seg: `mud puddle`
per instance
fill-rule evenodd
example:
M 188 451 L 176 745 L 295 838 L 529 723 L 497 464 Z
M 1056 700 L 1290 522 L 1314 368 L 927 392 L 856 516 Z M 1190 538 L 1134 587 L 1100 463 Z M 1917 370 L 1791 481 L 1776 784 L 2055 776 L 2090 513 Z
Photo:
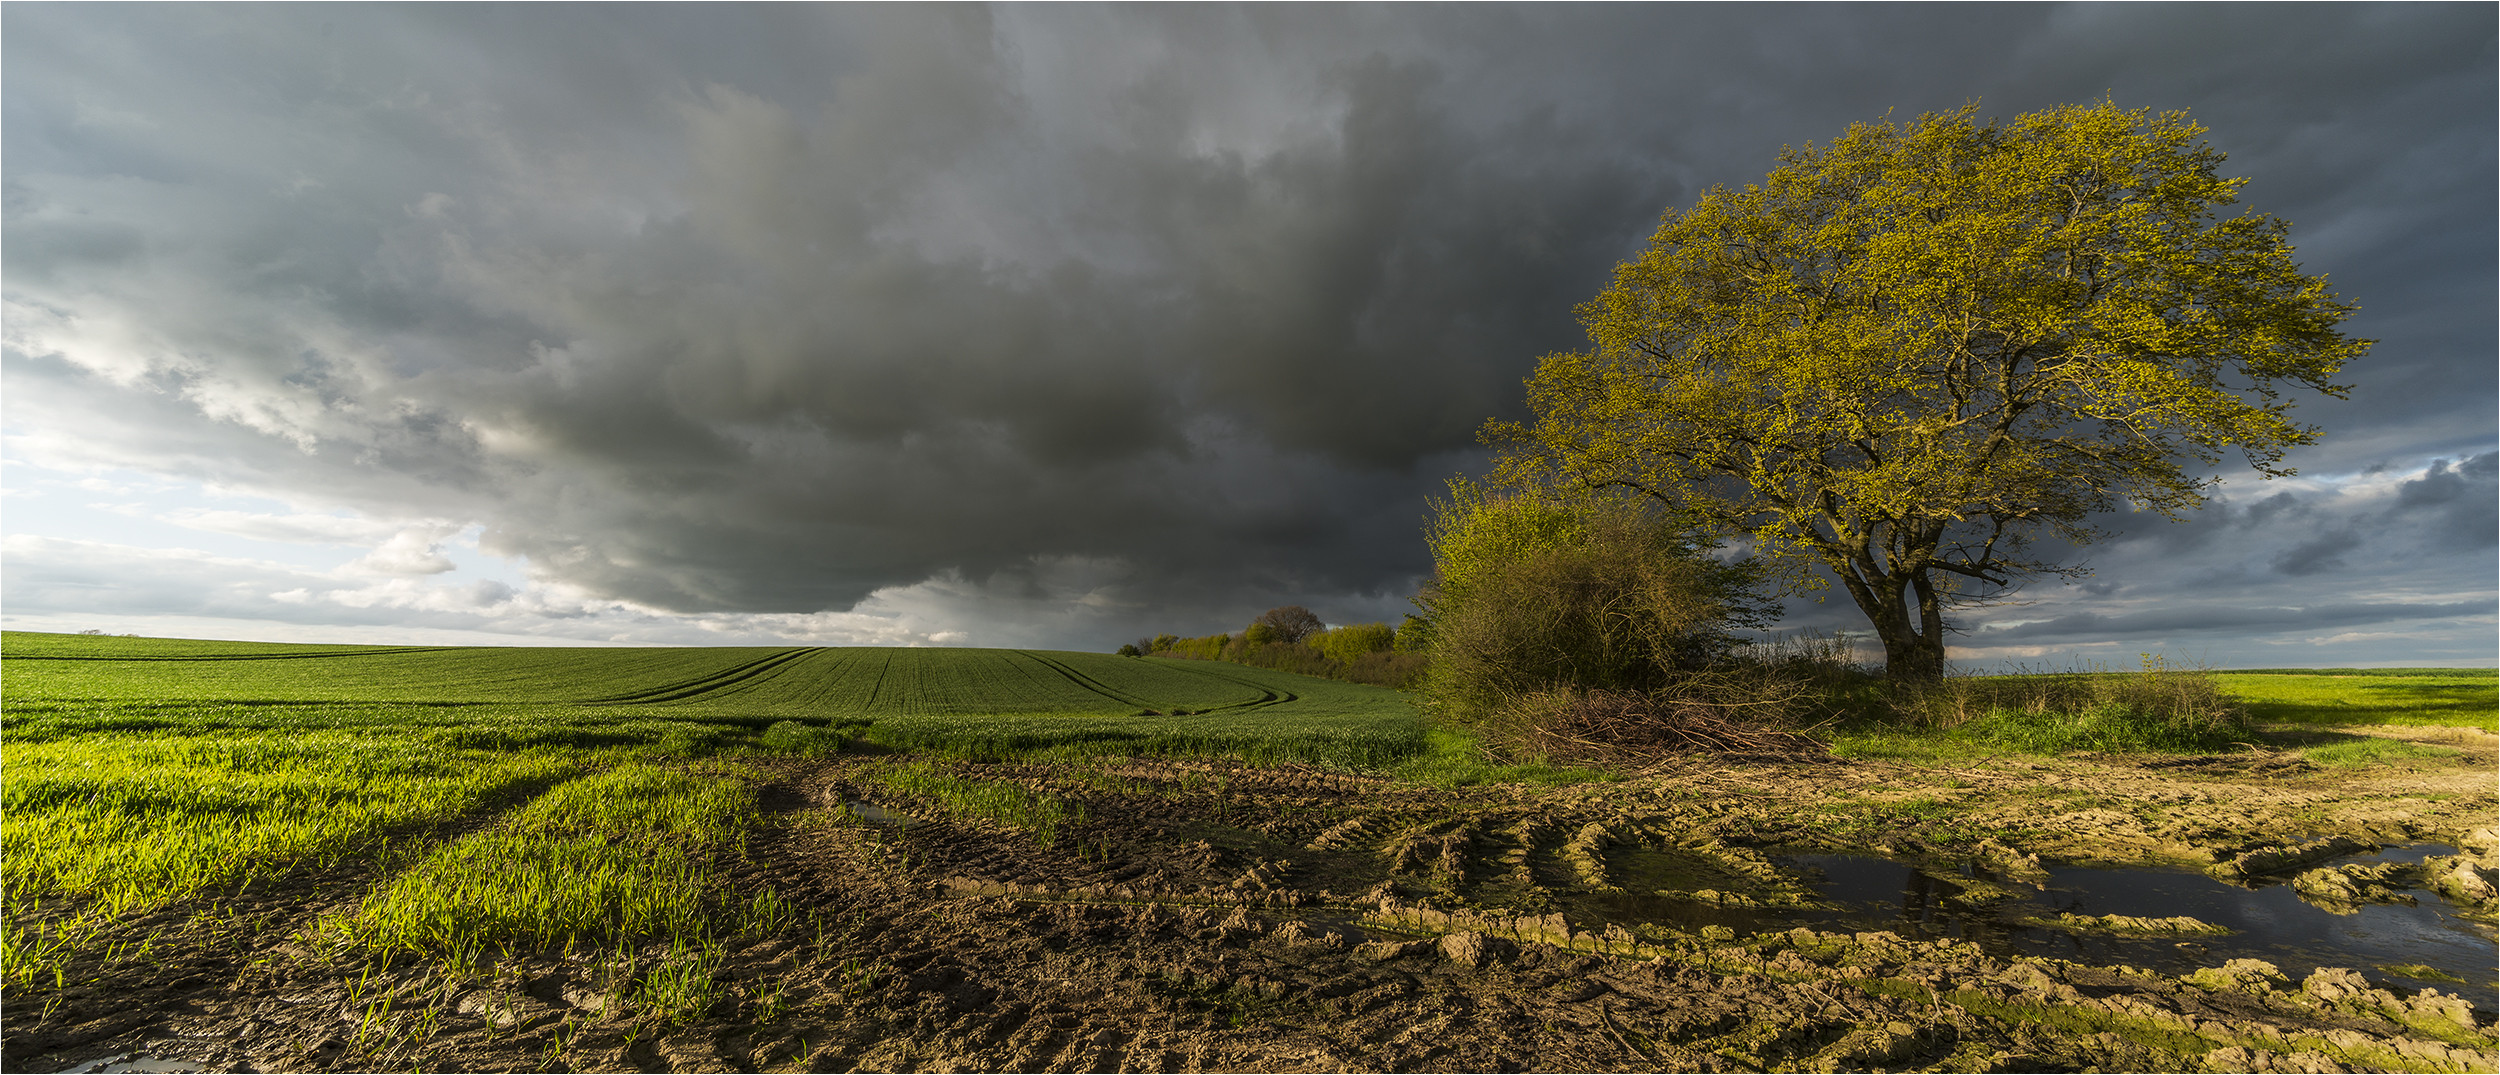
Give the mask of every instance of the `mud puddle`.
M 64 1068 L 61 1075 L 119 1075 L 123 1073 L 191 1073 L 205 1070 L 199 1064 L 177 1060 L 166 1060 L 137 1054 L 118 1054 Z
M 1715 925 L 1742 931 L 1790 929 L 1890 930 L 1910 938 L 1969 941 L 1996 956 L 2028 955 L 2102 964 L 2126 964 L 2179 975 L 2241 957 L 2269 961 L 2297 980 L 2322 967 L 2356 968 L 2382 988 L 2413 990 L 2427 986 L 2467 998 L 2484 1012 L 2500 1006 L 2500 936 L 2490 927 L 2462 918 L 2456 907 L 2428 890 L 2409 889 L 2416 903 L 2371 903 L 2337 913 L 2306 902 L 2281 878 L 2249 889 L 2185 869 L 2052 867 L 2035 883 L 2007 880 L 1966 865 L 1957 870 L 1870 855 L 1804 853 L 1769 856 L 1782 870 L 1809 880 L 1828 908 L 1730 908 L 1625 894 L 1587 902 L 1585 909 L 1635 916 L 1687 931 Z M 2213 936 L 2129 936 L 2043 925 L 2065 916 L 2189 917 L 2232 932 Z M 2454 848 L 2427 844 L 2335 859 L 2325 865 L 2419 864 L 2427 855 L 2454 854 Z M 1696 889 L 1712 880 L 1702 871 L 1679 877 L 1671 860 L 1653 865 L 1650 876 L 1674 879 L 1661 887 Z

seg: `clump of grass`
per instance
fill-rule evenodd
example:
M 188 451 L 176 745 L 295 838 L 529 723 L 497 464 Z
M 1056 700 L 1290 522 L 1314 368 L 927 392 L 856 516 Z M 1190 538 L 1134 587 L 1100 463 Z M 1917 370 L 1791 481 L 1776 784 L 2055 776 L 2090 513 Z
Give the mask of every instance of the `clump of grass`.
M 724 953 L 717 942 L 703 941 L 688 943 L 682 938 L 672 938 L 669 948 L 656 967 L 644 975 L 634 999 L 643 1008 L 673 1021 L 690 1022 L 700 1017 L 712 1007 L 719 997 L 717 974 Z
M 1061 825 L 1084 820 L 1083 806 L 1057 797 L 1036 792 L 1011 782 L 978 779 L 955 775 L 925 761 L 886 768 L 867 777 L 869 781 L 955 817 L 990 821 L 1031 833 L 1044 844 L 1053 842 Z

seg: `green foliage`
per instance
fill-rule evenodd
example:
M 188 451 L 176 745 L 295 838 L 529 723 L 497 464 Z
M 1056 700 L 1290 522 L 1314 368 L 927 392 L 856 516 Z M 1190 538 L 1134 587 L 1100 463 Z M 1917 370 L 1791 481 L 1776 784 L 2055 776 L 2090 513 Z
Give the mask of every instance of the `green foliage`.
M 1333 661 L 1350 665 L 1365 655 L 1393 651 L 1395 644 L 1394 629 L 1384 622 L 1332 628 L 1305 638 L 1302 643 Z
M 1394 634 L 1383 624 L 1362 625 L 1311 634 L 1299 643 L 1276 642 L 1272 631 L 1255 624 L 1242 634 L 1181 638 L 1166 634 L 1153 639 L 1153 655 L 1197 660 L 1220 661 L 1304 675 L 1406 690 L 1420 683 L 1426 661 L 1422 655 L 1398 650 Z
M 1397 653 L 1427 653 L 1432 640 L 1429 622 L 1418 615 L 1408 614 L 1403 619 L 1396 631 L 1394 648 Z
M 1480 723 L 1528 696 L 1562 689 L 1641 692 L 1656 690 L 1723 662 L 1741 642 L 1734 629 L 1764 623 L 1769 613 L 1751 591 L 1755 576 L 1748 564 L 1722 564 L 1703 555 L 1694 531 L 1681 520 L 1622 500 L 1490 494 L 1465 481 L 1453 481 L 1451 500 L 1438 504 L 1428 535 L 1435 560 L 1435 580 L 1417 602 L 1428 612 L 1433 639 L 1428 694 L 1441 713 L 1464 724 Z
M 1578 310 L 1594 349 L 1544 357 L 1530 385 L 1531 425 L 1493 423 L 1486 435 L 1506 448 L 1500 480 L 1514 488 L 1633 489 L 1747 535 L 1793 587 L 1813 587 L 1822 570 L 1836 575 L 1884 640 L 1890 672 L 1924 680 L 1941 676 L 1945 607 L 1991 595 L 2021 578 L 2069 571 L 2028 551 L 2039 532 L 2078 544 L 2095 536 L 2086 518 L 2129 501 L 2172 515 L 2199 506 L 2212 480 L 2181 465 L 2234 449 L 2262 475 L 2290 474 L 2280 459 L 2316 432 L 2291 420 L 2287 386 L 2342 395 L 2332 378 L 2370 345 L 2338 331 L 2353 308 L 2295 265 L 2284 222 L 2255 212 L 2222 215 L 2244 181 L 2218 175 L 2222 159 L 2184 114 L 2126 111 L 2104 101 L 1979 124 L 1974 106 L 1909 124 L 1856 124 L 1830 145 L 1788 150 L 1761 185 L 1713 190 L 1690 209 L 1668 212 L 1644 254 L 1618 267 L 1613 285 Z

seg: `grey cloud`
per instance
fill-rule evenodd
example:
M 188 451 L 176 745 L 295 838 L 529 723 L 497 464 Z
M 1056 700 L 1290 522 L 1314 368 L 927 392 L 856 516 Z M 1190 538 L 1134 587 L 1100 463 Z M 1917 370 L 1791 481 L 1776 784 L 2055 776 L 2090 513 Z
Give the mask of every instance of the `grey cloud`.
M 2491 96 L 2488 9 L 1958 8 L 464 8 L 18 7 L 4 16 L 6 363 L 11 421 L 50 460 L 124 465 L 375 514 L 482 523 L 484 548 L 595 594 L 693 614 L 798 614 L 849 607 L 879 591 L 946 577 L 1076 644 L 1114 644 L 1138 618 L 1211 631 L 1278 602 L 1387 607 L 1424 568 L 1418 517 L 1443 476 L 1477 464 L 1476 426 L 1518 413 L 1534 357 L 1580 342 L 1571 314 L 1656 222 L 1709 184 L 1759 179 L 1781 144 L 1831 138 L 1849 121 L 1985 101 L 1998 114 L 2114 92 L 2121 104 L 2193 108 L 2250 175 L 2253 204 L 2292 217 L 2382 342 L 2351 401 L 2307 410 L 2331 431 L 2320 458 L 2418 458 L 2483 449 L 2493 400 L 2490 230 Z M 2303 510 L 2290 500 L 2170 526 L 2117 518 L 2105 558 L 2202 556 Z M 1134 613 L 1057 620 L 1011 595 L 1071 557 L 1119 577 L 1045 593 L 1128 602 Z M 2356 549 L 2268 547 L 2231 577 L 2355 561 Z
M 2107 639 L 2159 638 L 2175 634 L 2222 632 L 2273 634 L 2289 631 L 2308 632 L 2351 626 L 2419 620 L 2490 616 L 2498 606 L 2490 598 L 2474 601 L 2433 603 L 2361 602 L 2271 608 L 2185 603 L 2148 611 L 2115 614 L 2077 613 L 2002 627 L 1988 627 L 1977 633 L 1982 641 L 2073 641 Z
M 2434 549 L 2486 549 L 2500 543 L 2500 453 L 2487 452 L 2457 461 L 2437 460 L 2422 477 L 2405 482 L 2398 489 L 2395 503 L 2388 516 L 2389 522 L 2412 530 Z
M 2289 576 L 2299 577 L 2342 568 L 2344 564 L 2343 555 L 2361 547 L 2363 538 L 2350 530 L 2341 528 L 2328 530 L 2302 541 L 2274 557 L 2271 562 L 2274 570 Z

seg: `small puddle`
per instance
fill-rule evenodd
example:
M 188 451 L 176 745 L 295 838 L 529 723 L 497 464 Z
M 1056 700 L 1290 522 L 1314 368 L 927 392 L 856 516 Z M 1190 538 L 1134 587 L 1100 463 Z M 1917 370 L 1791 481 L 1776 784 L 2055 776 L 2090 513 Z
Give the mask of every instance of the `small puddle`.
M 118 1054 L 85 1062 L 61 1070 L 61 1075 L 111 1075 L 115 1073 L 193 1073 L 205 1070 L 201 1065 L 186 1061 L 161 1059 L 137 1054 Z
M 1869 855 L 1803 853 L 1770 855 L 1770 860 L 1836 909 L 1730 908 L 1647 895 L 1660 889 L 1746 891 L 1743 881 L 1718 874 L 1703 861 L 1671 852 L 1623 849 L 1608 857 L 1610 875 L 1628 892 L 1569 899 L 1574 918 L 1643 921 L 1689 931 L 1716 924 L 1742 933 L 1805 927 L 1842 932 L 1886 930 L 1917 939 L 1969 941 L 1998 956 L 2022 954 L 2100 964 L 2128 964 L 2178 975 L 2236 958 L 2266 959 L 2297 982 L 2319 967 L 2348 967 L 2403 995 L 2429 986 L 2464 997 L 2485 1013 L 2500 1008 L 2500 933 L 2462 918 L 2443 898 L 2424 890 L 2408 890 L 2419 905 L 2371 904 L 2341 915 L 2304 903 L 2284 880 L 2246 889 L 2185 869 L 2051 867 L 2040 886 L 2003 880 L 1978 869 L 1916 864 Z M 2235 931 L 2229 936 L 2133 937 L 2077 932 L 2025 922 L 2064 915 L 2188 916 Z M 2417 845 L 2320 864 L 2414 862 L 2453 848 Z M 2010 891 L 2003 899 L 1965 902 L 1955 875 Z M 2381 968 L 2402 965 L 2428 966 L 2461 982 L 2407 978 Z
M 875 804 L 863 801 L 853 801 L 845 804 L 846 811 L 859 820 L 877 825 L 908 825 L 913 819 L 902 813 L 890 811 Z

